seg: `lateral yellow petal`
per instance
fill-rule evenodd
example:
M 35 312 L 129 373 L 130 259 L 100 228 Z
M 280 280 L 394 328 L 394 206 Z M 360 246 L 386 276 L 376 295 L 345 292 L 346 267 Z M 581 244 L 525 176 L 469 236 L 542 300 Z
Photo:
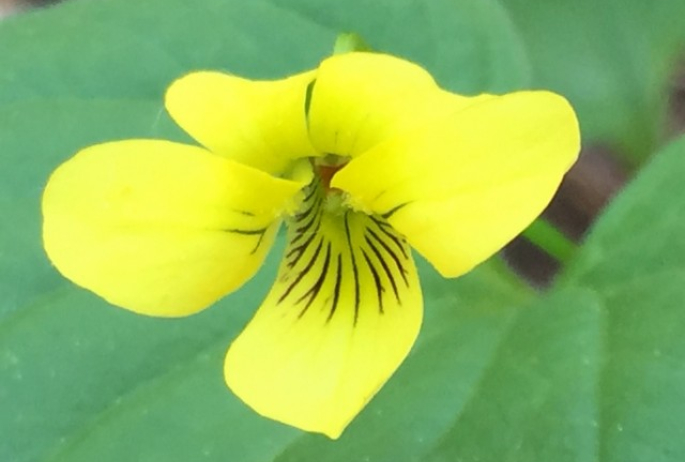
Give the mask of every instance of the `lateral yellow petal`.
M 374 53 L 355 52 L 332 56 L 321 63 L 313 89 L 309 114 L 310 139 L 319 152 L 356 157 L 380 142 L 415 127 L 429 123 L 432 119 L 473 103 L 474 99 L 451 94 L 440 90 L 429 73 L 417 65 L 393 56 Z
M 408 354 L 419 331 L 422 318 L 422 296 L 417 275 L 407 243 L 383 220 L 350 211 L 340 214 L 322 211 L 320 199 L 314 197 L 306 210 L 289 223 L 289 244 L 276 282 L 265 301 L 249 324 L 230 347 L 225 361 L 225 378 L 228 385 L 242 400 L 262 415 L 308 431 L 319 432 L 335 439 L 389 378 Z
M 218 72 L 203 71 L 189 74 L 173 82 L 166 93 L 165 104 L 170 115 L 187 133 L 212 152 L 275 175 L 281 174 L 293 159 L 316 155 L 309 141 L 305 113 L 305 105 L 308 86 L 316 76 L 314 70 L 276 81 L 254 81 Z
M 158 140 L 131 140 L 97 145 L 85 149 L 60 166 L 50 177 L 43 196 L 43 238 L 47 254 L 59 271 L 75 283 L 92 291 L 114 304 L 142 314 L 161 316 L 184 316 L 202 309 L 240 286 L 256 272 L 271 245 L 283 210 L 301 189 L 302 183 L 272 177 L 265 173 L 212 154 L 201 148 Z
M 580 138 L 578 124 L 573 110 L 564 98 L 549 92 L 519 92 L 500 97 L 488 98 L 435 122 L 431 126 L 396 137 L 353 160 L 333 177 L 331 186 L 349 192 L 349 202 L 353 207 L 382 215 L 396 229 L 445 276 L 454 277 L 466 272 L 501 248 L 539 215 L 551 199 L 565 173 L 578 157 Z

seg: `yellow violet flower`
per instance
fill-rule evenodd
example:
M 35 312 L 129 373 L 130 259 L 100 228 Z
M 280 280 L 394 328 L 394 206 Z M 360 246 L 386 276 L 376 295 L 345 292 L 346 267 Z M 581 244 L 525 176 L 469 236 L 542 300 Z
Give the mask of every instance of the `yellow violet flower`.
M 43 197 L 44 243 L 49 258 L 66 277 L 117 305 L 141 314 L 172 317 L 193 314 L 240 287 L 257 271 L 272 244 L 281 221 L 286 221 L 288 242 L 275 284 L 249 324 L 231 346 L 225 359 L 225 379 L 230 388 L 261 415 L 336 439 L 403 361 L 416 339 L 422 320 L 422 295 L 411 253 L 411 246 L 446 277 L 457 277 L 491 256 L 535 219 L 549 201 L 580 150 L 576 116 L 566 99 L 546 91 L 523 91 L 500 96 L 463 97 L 440 89 L 425 69 L 401 59 L 381 54 L 354 52 L 326 58 L 316 70 L 275 81 L 253 81 L 217 72 L 194 72 L 175 81 L 166 92 L 165 104 L 170 116 L 200 144 L 195 146 L 160 140 L 115 141 L 88 147 L 60 166 L 50 178 Z

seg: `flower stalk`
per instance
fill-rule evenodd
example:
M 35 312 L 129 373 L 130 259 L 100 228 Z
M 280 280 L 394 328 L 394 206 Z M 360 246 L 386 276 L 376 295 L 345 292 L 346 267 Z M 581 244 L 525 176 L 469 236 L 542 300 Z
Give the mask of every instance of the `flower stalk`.
M 544 218 L 540 217 L 535 220 L 522 234 L 528 240 L 564 265 L 568 264 L 577 250 L 576 244 L 569 239 L 558 229 Z

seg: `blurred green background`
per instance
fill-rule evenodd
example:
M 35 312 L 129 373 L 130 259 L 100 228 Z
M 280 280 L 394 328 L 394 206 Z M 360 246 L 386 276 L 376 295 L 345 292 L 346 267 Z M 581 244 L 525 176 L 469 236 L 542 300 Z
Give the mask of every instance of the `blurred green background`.
M 680 0 L 564 0 L 350 0 L 343 2 L 315 0 L 89 0 L 68 0 L 49 8 L 15 10 L 0 23 L 0 212 L 0 461 L 251 461 L 502 461 L 683 462 L 685 455 L 685 195 L 684 93 L 685 3 Z M 336 442 L 261 418 L 232 396 L 222 381 L 222 354 L 266 294 L 280 255 L 276 248 L 262 272 L 242 289 L 196 317 L 173 321 L 144 318 L 115 308 L 64 280 L 47 262 L 40 243 L 40 196 L 49 172 L 83 146 L 107 140 L 137 137 L 185 138 L 163 112 L 162 96 L 168 83 L 188 70 L 219 69 L 254 78 L 275 78 L 315 66 L 330 50 L 339 31 L 359 32 L 373 48 L 422 63 L 447 89 L 469 94 L 532 88 L 548 88 L 567 96 L 579 112 L 584 152 L 545 216 L 580 245 L 566 268 L 520 239 L 506 249 L 507 266 L 497 257 L 459 280 L 443 280 L 427 265 L 419 261 L 426 300 L 426 319 L 417 346 L 395 376 Z

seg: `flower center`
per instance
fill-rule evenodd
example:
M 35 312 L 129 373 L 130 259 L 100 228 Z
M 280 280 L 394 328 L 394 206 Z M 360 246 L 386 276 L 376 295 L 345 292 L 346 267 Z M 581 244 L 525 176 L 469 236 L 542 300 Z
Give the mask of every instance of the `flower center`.
M 326 193 L 333 191 L 338 191 L 330 187 L 330 182 L 335 173 L 340 170 L 344 166 L 338 166 L 320 165 L 316 166 L 319 178 L 320 178 L 323 188 Z
M 313 160 L 315 171 L 321 181 L 321 184 L 325 193 L 334 192 L 338 194 L 339 190 L 330 187 L 330 183 L 333 176 L 349 162 L 350 158 L 332 154 L 328 154 L 321 158 L 317 158 Z
M 345 316 L 355 325 L 364 318 L 364 310 L 372 310 L 374 315 L 402 305 L 402 296 L 409 290 L 420 290 L 411 275 L 415 272 L 409 246 L 404 238 L 382 217 L 353 210 L 345 206 L 342 192 L 329 187 L 330 177 L 345 164 L 335 165 L 316 165 L 319 174 L 305 190 L 305 198 L 299 211 L 288 221 L 288 244 L 278 278 L 282 290 L 278 297 L 278 304 L 295 305 L 299 310 L 298 319 L 314 307 L 325 312 L 326 323 L 336 316 Z

